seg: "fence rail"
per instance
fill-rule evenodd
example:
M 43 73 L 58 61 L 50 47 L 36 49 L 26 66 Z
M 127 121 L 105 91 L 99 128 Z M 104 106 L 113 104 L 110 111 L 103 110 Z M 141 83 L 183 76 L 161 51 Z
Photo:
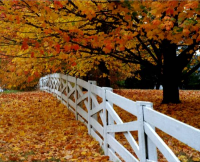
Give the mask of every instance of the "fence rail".
M 179 160 L 171 150 L 154 130 L 157 128 L 172 136 L 180 141 L 197 150 L 200 151 L 200 130 L 153 110 L 153 105 L 149 102 L 138 101 L 134 102 L 119 95 L 112 92 L 112 89 L 107 87 L 97 87 L 95 81 L 86 81 L 67 75 L 57 73 L 48 75 L 40 79 L 39 84 L 41 90 L 53 94 L 75 114 L 76 119 L 84 123 L 88 128 L 88 133 L 94 137 L 100 144 L 104 151 L 105 155 L 108 155 L 112 161 L 119 161 L 123 160 L 129 162 L 153 162 L 157 161 L 157 147 L 169 162 L 179 162 Z M 137 120 L 124 123 L 115 110 L 113 105 L 117 106 L 131 114 L 137 117 Z M 115 134 L 120 132 L 123 133 L 125 138 L 131 147 L 134 153 L 134 155 L 122 145 L 117 139 Z M 138 140 L 134 139 L 133 131 L 137 131 L 138 135 Z

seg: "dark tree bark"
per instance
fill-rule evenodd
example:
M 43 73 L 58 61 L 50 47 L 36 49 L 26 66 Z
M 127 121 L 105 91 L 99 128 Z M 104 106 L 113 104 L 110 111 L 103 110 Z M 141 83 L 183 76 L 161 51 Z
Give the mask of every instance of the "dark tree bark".
M 106 87 L 110 87 L 111 86 L 110 81 L 108 77 L 109 75 L 109 71 L 106 66 L 104 61 L 101 61 L 99 65 L 98 66 L 98 67 L 102 74 L 104 73 L 107 74 L 107 77 L 103 78 L 99 78 L 99 82 L 98 80 L 99 86 Z
M 170 44 L 170 42 L 164 39 L 162 49 L 164 59 L 163 72 L 163 103 L 180 103 L 179 94 L 179 84 L 181 76 L 181 72 L 178 70 L 177 65 L 176 44 Z

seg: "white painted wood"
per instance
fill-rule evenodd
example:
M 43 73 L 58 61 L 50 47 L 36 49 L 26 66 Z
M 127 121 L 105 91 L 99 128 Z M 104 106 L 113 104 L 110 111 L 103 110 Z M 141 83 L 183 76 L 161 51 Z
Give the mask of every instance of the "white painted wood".
M 137 143 L 133 137 L 130 132 L 126 132 L 122 134 L 126 135 L 125 136 L 125 137 L 129 143 L 133 150 L 139 158 L 139 147 Z
M 109 160 L 115 162 L 121 162 L 121 161 L 116 155 L 110 148 L 108 148 L 108 152 Z
M 70 106 L 67 108 L 75 114 L 75 110 Z
M 68 81 L 69 82 L 75 83 L 76 82 L 76 78 L 68 75 L 68 79 L 67 77 Z
M 75 79 L 75 87 L 74 85 L 75 89 L 75 95 L 74 93 L 75 102 L 75 116 L 76 120 L 78 120 L 77 107 L 78 109 L 77 100 L 78 96 L 77 89 L 77 79 Z
M 73 87 L 70 91 L 67 96 L 69 98 L 75 91 L 76 87 Z
M 90 117 L 91 124 L 94 129 L 99 132 L 102 137 L 103 135 L 103 128 L 94 118 Z
M 103 124 L 104 119 L 103 112 L 102 110 L 99 114 L 99 115 L 104 127 L 105 127 L 104 122 Z
M 88 90 L 88 82 L 87 82 L 83 80 L 78 78 L 77 81 L 77 85 L 78 85 Z
M 67 102 L 68 100 L 67 96 L 63 94 L 63 96 L 62 96 L 64 101 L 67 103 L 69 102 Z
M 91 110 L 95 109 L 95 103 L 93 102 L 97 101 L 97 95 L 94 94 L 91 102 Z M 88 82 L 93 85 L 96 85 L 98 83 L 95 81 L 89 80 Z M 97 114 L 94 114 L 93 117 L 94 119 L 98 120 Z M 92 95 L 92 94 L 93 93 L 89 94 Z M 91 95 L 91 97 L 92 97 L 92 96 Z M 95 99 L 94 100 L 94 98 L 95 98 Z
M 156 146 L 155 145 L 147 135 L 147 149 L 148 159 L 154 161 L 158 161 L 157 150 Z M 153 110 L 153 103 L 146 103 L 145 107 L 147 107 L 147 106 Z M 150 124 L 149 124 L 154 131 L 155 131 L 155 126 L 154 126 Z
M 98 100 L 97 102 L 96 96 L 92 93 L 91 92 L 90 96 L 92 100 L 93 104 L 94 102 L 93 108 L 94 108 L 99 105 Z
M 88 103 L 85 99 L 84 104 L 86 107 L 88 111 Z
M 72 87 L 73 88 L 71 84 L 71 82 L 68 82 L 69 91 L 71 91 Z
M 61 91 L 63 94 L 64 91 L 67 87 L 67 83 L 64 83 L 63 79 L 61 82 L 62 82 L 63 87 Z
M 102 110 L 103 104 L 102 102 L 101 104 L 100 104 L 96 107 L 94 108 L 96 109 L 92 109 L 90 114 L 93 115 L 97 113 Z
M 196 140 L 199 139 L 200 139 L 200 130 L 188 125 L 170 117 L 160 113 L 154 110 L 147 108 L 145 108 L 144 111 L 144 120 L 149 123 L 153 125 L 163 131 L 186 144 L 193 148 L 194 148 L 199 151 L 200 151 L 200 140 Z
M 54 77 L 56 78 L 60 78 L 60 77 L 59 73 L 54 73 Z
M 125 98 L 110 91 L 107 91 L 106 94 L 106 99 L 116 105 L 122 108 L 132 114 L 136 116 L 137 116 L 137 109 L 136 102 L 133 101 Z
M 61 92 L 57 90 L 55 90 L 55 93 L 59 96 L 61 96 Z
M 136 141 L 135 140 L 130 133 L 131 132 L 126 132 L 128 133 L 124 133 L 125 136 L 131 146 L 137 155 L 138 157 L 139 155 L 139 148 Z M 117 124 L 123 124 L 122 120 L 120 119 L 118 115 L 107 101 L 106 104 L 106 108 L 111 116 L 115 121 Z
M 103 145 L 103 141 L 99 135 L 92 129 L 91 130 L 91 134 L 99 143 L 101 147 Z
M 102 88 L 99 87 L 95 85 L 91 85 L 91 92 L 97 95 L 102 98 L 103 94 L 103 92 Z
M 109 125 L 107 127 L 107 132 L 122 132 L 133 131 L 137 131 L 138 129 L 138 121 L 134 121 L 132 122 L 125 123 L 121 124 Z
M 78 120 L 82 122 L 83 124 L 87 126 L 87 122 L 79 115 L 78 116 Z
M 122 124 L 123 122 L 116 112 L 115 111 L 111 106 L 110 103 L 106 102 L 106 108 L 109 113 L 114 120 L 117 124 Z
M 156 161 L 158 160 L 157 157 L 157 150 L 155 145 L 148 136 L 145 135 L 145 140 L 144 138 L 146 145 L 145 143 L 146 147 L 146 151 L 147 149 L 146 154 L 147 152 L 146 158 L 150 160 Z M 147 108 L 153 109 L 153 103 L 151 102 L 141 101 L 137 101 L 137 103 L 138 105 L 139 103 L 138 108 L 141 107 L 142 111 L 144 111 L 144 108 L 149 107 Z M 142 112 L 142 124 L 144 121 L 144 112 Z M 155 129 L 156 128 L 152 125 L 149 125 L 151 126 L 154 131 Z
M 127 149 L 123 146 L 112 136 L 108 134 L 107 135 L 107 140 L 109 145 L 111 145 L 114 150 L 115 151 L 127 162 L 139 162 Z
M 104 130 L 103 134 L 104 142 L 103 148 L 105 155 L 108 155 L 108 149 L 107 134 L 107 124 L 108 126 L 107 120 L 107 116 L 106 101 L 106 90 L 104 89 L 103 88 L 102 95 L 103 103 L 102 101 L 103 107 L 103 112 L 101 114 L 103 115 L 100 115 L 102 120 Z
M 77 85 L 77 87 L 78 95 L 83 96 L 83 93 L 81 87 L 80 89 L 80 85 Z
M 79 105 L 77 108 L 77 113 L 81 115 L 85 120 L 88 120 L 88 113 L 81 108 Z
M 88 133 L 90 136 L 91 132 L 91 114 L 90 116 L 91 110 L 91 83 L 88 82 L 88 103 L 87 101 L 88 105 L 87 103 L 88 117 Z
M 83 95 L 79 98 L 78 97 L 77 104 L 78 104 L 82 101 L 86 99 L 87 97 L 88 99 L 88 93 L 86 93 Z
M 144 128 L 144 122 L 143 107 L 138 100 L 136 103 L 137 104 L 138 112 L 138 117 L 137 115 L 138 121 L 138 131 L 139 147 L 139 154 L 138 158 L 139 156 L 140 161 L 145 162 L 146 162 L 146 156 L 147 158 L 146 149 L 146 142 Z
M 151 127 L 148 123 L 144 122 L 144 126 L 145 132 L 152 141 L 154 144 L 155 142 L 155 144 L 160 151 L 165 157 L 169 162 L 181 162 L 178 159 L 165 143 L 157 134 Z
M 66 107 L 67 105 L 67 103 L 64 99 L 63 101 L 63 103 Z M 68 108 L 69 107 L 67 107 L 67 108 Z
M 75 110 L 75 104 L 70 98 L 69 100 L 69 106 L 73 107 Z
M 61 73 L 60 76 L 63 80 L 67 80 L 67 75 Z

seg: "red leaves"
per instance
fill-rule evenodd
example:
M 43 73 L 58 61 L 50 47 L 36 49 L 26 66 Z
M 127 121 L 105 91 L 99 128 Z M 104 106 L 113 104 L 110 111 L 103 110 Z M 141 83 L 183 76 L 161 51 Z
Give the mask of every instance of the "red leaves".
M 152 24 L 157 26 L 160 25 L 161 21 L 159 20 L 154 20 L 153 19 Z
M 71 46 L 69 45 L 65 45 L 64 48 L 65 51 L 68 52 L 71 50 Z
M 6 14 L 4 13 L 3 12 L 0 16 L 2 18 L 6 18 Z
M 76 66 L 77 64 L 78 63 L 74 62 L 73 61 L 72 66 Z
M 169 15 L 173 15 L 174 11 L 174 9 L 170 8 L 169 7 L 166 11 L 166 14 Z
M 28 40 L 29 39 L 25 38 L 22 44 L 21 49 L 24 50 L 28 49 L 28 43 L 27 45 Z
M 56 7 L 63 8 L 63 6 L 61 2 L 57 0 L 53 2 L 55 3 L 54 4 Z
M 31 58 L 34 58 L 34 52 L 31 53 Z
M 18 15 L 14 18 L 16 18 L 17 25 L 18 24 L 20 23 L 20 19 Z
M 60 46 L 61 45 L 57 44 L 56 43 L 55 48 L 57 54 L 60 53 Z
M 80 47 L 79 45 L 75 44 L 69 45 L 71 44 L 66 44 L 64 47 L 65 51 L 68 52 L 71 50 L 73 50 L 77 51 Z
M 75 44 L 73 44 L 71 48 L 75 50 L 78 50 L 79 49 L 79 45 Z
M 67 34 L 64 34 L 63 37 L 66 42 L 69 42 L 70 38 Z
M 30 82 L 34 80 L 34 77 L 33 76 L 29 76 L 28 78 L 28 82 Z

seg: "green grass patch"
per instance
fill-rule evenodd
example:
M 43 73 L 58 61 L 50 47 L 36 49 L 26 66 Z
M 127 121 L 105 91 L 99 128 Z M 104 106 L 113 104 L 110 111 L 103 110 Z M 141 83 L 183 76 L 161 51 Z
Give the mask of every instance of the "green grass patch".
M 6 90 L 2 92 L 0 92 L 1 93 L 7 94 L 12 93 L 17 93 L 22 91 L 19 90 Z

